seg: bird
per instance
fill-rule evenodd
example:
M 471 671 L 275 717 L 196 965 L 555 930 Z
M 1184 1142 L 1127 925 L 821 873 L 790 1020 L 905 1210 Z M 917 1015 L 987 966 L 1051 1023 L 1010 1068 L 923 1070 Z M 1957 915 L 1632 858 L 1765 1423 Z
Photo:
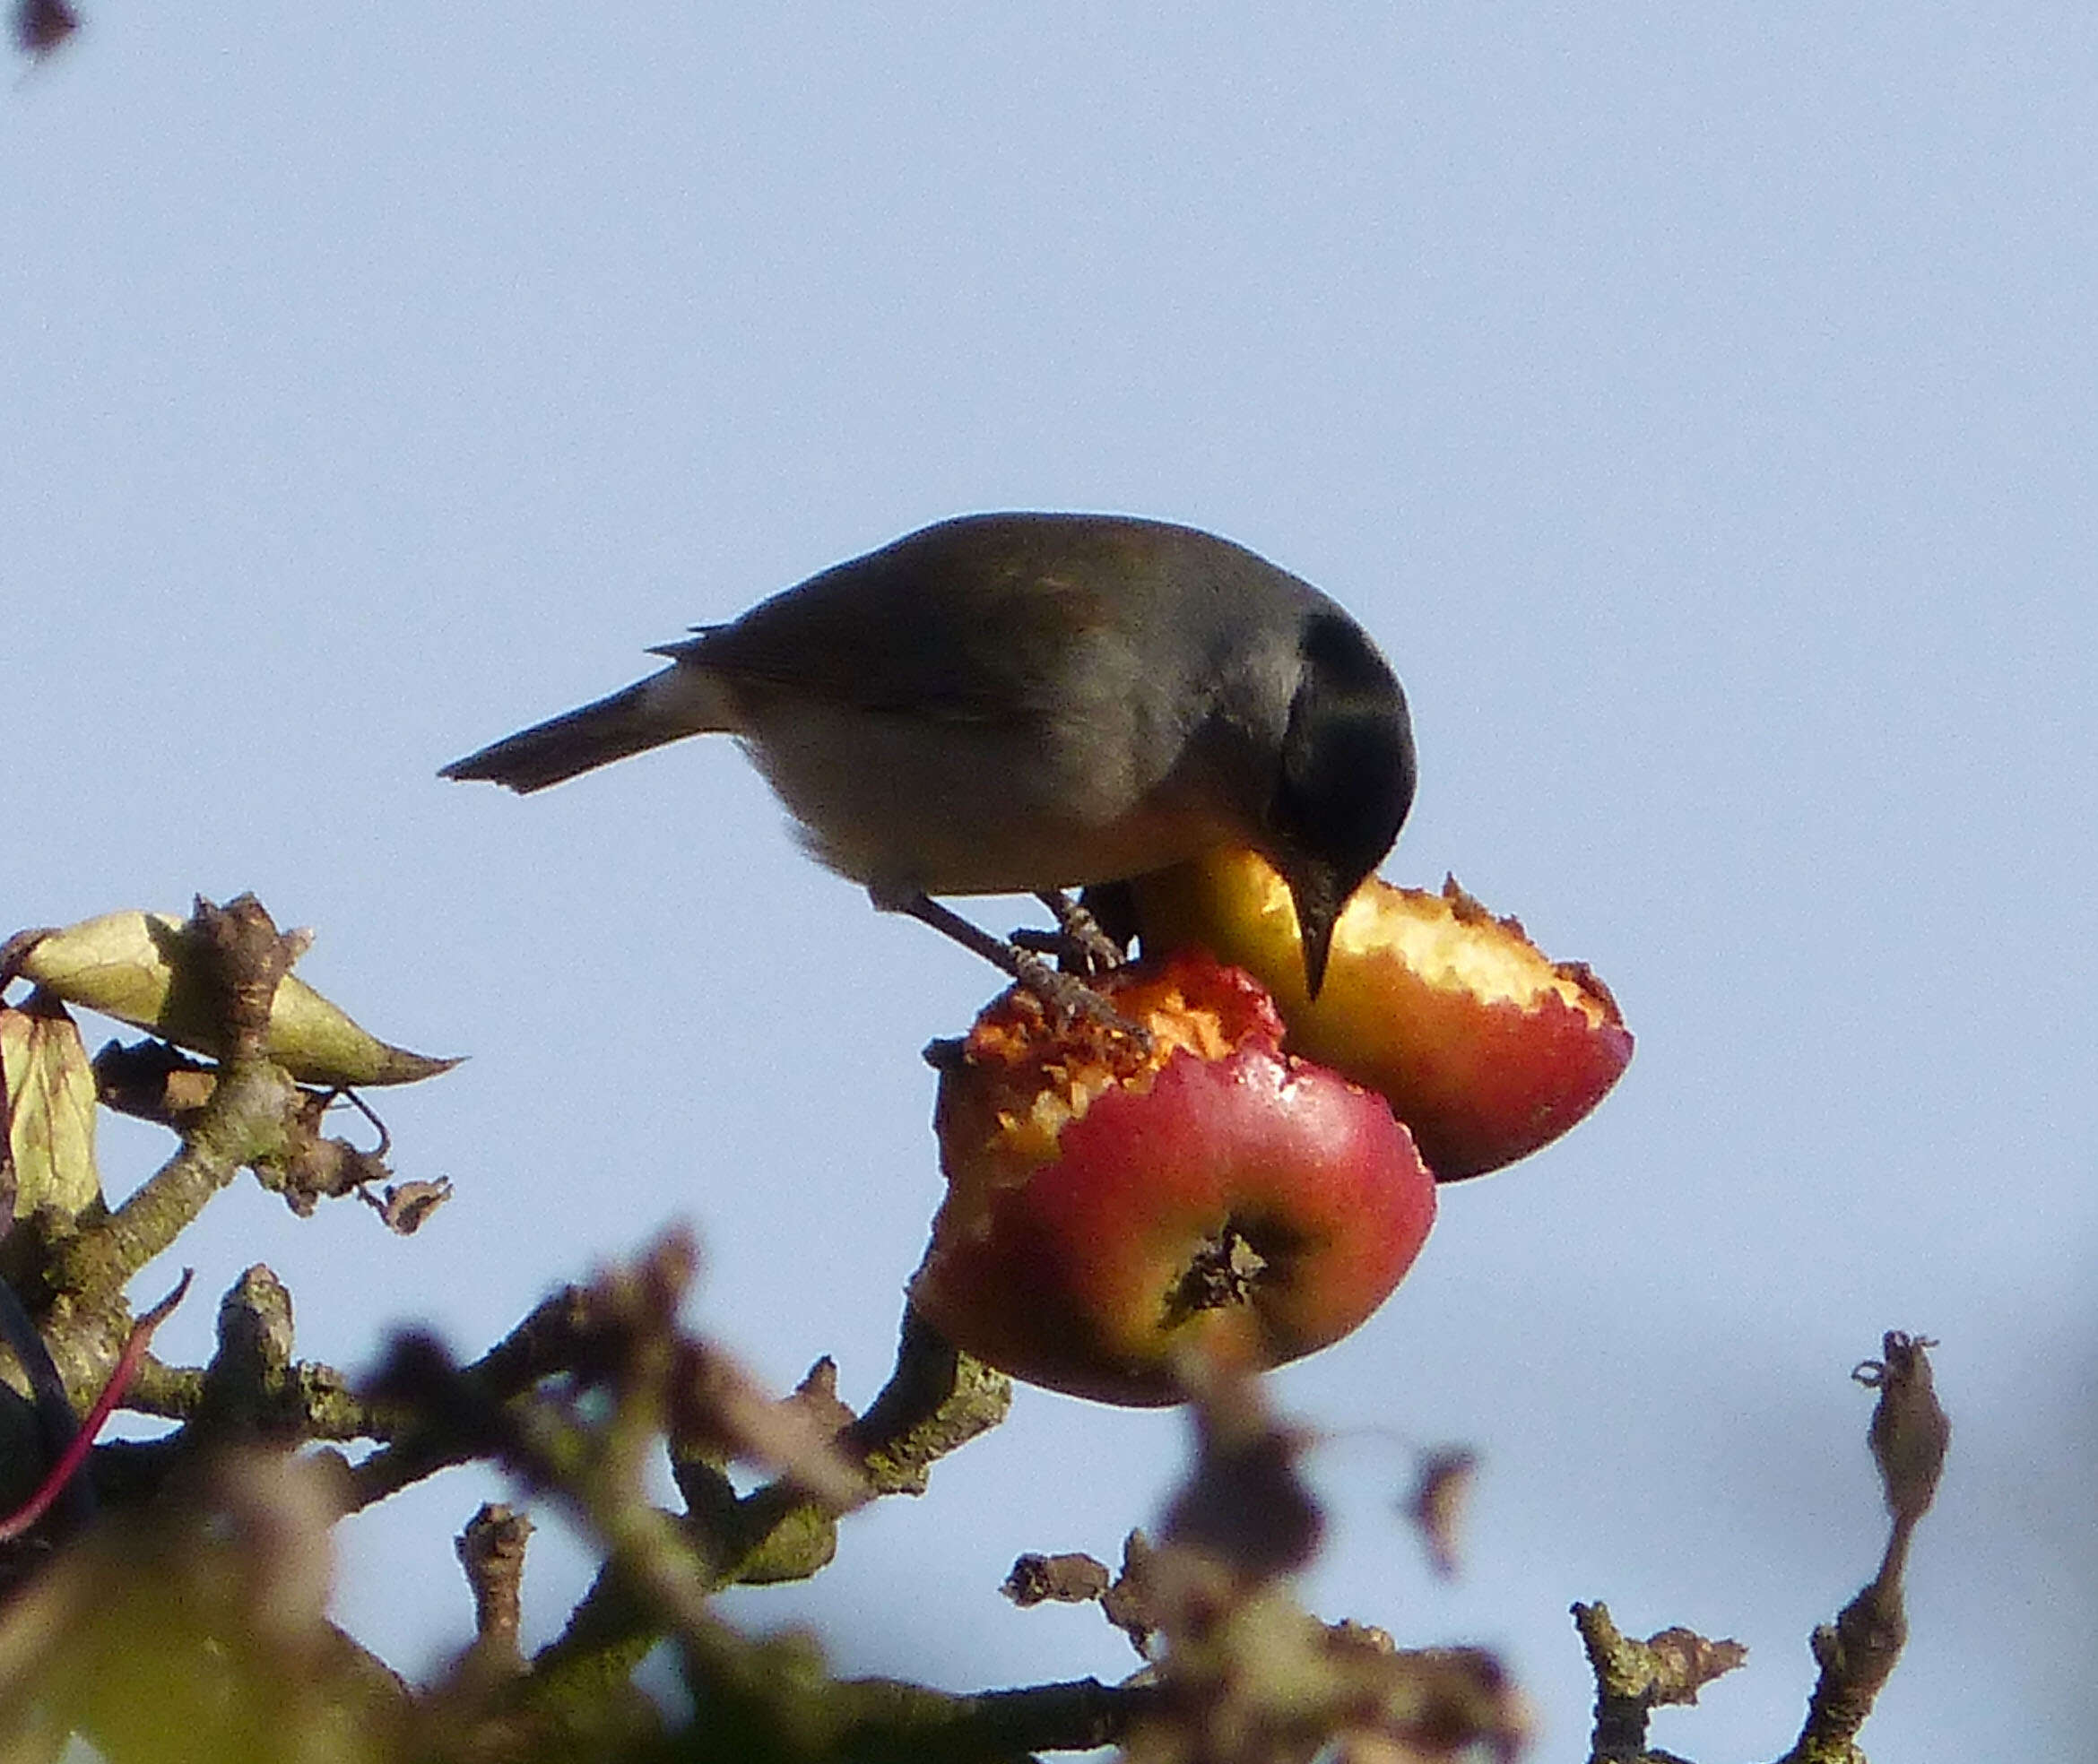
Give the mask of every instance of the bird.
M 1284 878 L 1298 916 L 1308 991 L 1318 995 L 1341 907 L 1393 846 L 1415 798 L 1416 758 L 1408 701 L 1392 668 L 1358 622 L 1322 592 L 1235 542 L 1183 524 L 1119 514 L 1010 511 L 962 515 L 923 528 L 766 599 L 738 618 L 651 651 L 669 665 L 627 688 L 503 739 L 442 768 L 441 776 L 532 792 L 695 733 L 724 732 L 737 739 L 787 808 L 812 857 L 866 888 L 876 907 L 917 916 L 1013 969 L 1013 952 L 934 898 L 1032 892 L 1055 905 L 1064 889 L 1116 885 L 1228 846 L 1257 849 Z

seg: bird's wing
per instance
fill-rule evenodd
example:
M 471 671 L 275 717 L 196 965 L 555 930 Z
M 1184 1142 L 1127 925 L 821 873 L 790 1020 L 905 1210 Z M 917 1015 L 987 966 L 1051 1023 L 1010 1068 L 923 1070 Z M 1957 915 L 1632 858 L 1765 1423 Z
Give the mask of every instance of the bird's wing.
M 828 571 L 756 607 L 733 624 L 708 629 L 660 652 L 718 673 L 742 692 L 776 690 L 874 712 L 892 711 L 964 722 L 1010 722 L 1050 713 L 1071 701 L 1063 685 L 1088 651 L 1114 640 L 1114 576 L 1059 534 L 1045 537 L 1024 527 L 1003 531 L 976 527 L 962 543 L 939 528 Z

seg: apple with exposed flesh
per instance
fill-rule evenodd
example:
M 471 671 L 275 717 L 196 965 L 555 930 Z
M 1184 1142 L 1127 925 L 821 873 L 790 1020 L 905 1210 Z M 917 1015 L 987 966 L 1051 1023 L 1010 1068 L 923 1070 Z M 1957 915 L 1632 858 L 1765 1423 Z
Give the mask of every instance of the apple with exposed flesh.
M 1307 998 L 1296 915 L 1286 884 L 1253 852 L 1226 852 L 1139 879 L 1132 886 L 1137 927 L 1147 954 L 1197 946 L 1249 971 L 1269 987 L 1287 1026 L 1287 1051 L 1326 1065 L 1385 1096 L 1439 1180 L 1451 1180 L 1500 1168 L 1559 1137 L 1594 1108 L 1627 1065 L 1634 1044 L 1608 989 L 1582 964 L 1555 963 L 1537 949 L 1516 920 L 1495 917 L 1450 879 L 1440 894 L 1397 887 L 1374 877 L 1359 888 L 1338 920 L 1323 986 L 1316 1001 Z
M 1380 1307 L 1414 1260 L 1435 1217 L 1435 1182 L 1383 1099 L 1281 1049 L 1283 1025 L 1266 992 L 1245 974 L 1193 951 L 1110 975 L 1099 986 L 1117 1011 L 1149 1031 L 1150 1044 L 1083 1016 L 1060 1023 L 1024 988 L 1004 993 L 943 1056 L 935 1120 L 949 1189 L 910 1293 L 916 1310 L 959 1347 L 1018 1378 L 1097 1401 L 1149 1406 L 1183 1401 L 1191 1358 L 1233 1370 L 1265 1370 L 1334 1343 Z

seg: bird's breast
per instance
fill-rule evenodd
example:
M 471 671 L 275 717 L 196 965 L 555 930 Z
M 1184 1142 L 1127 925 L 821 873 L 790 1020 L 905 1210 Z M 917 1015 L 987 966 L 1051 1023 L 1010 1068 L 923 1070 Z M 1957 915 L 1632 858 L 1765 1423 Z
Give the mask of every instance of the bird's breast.
M 949 895 L 1027 892 L 1123 878 L 1158 869 L 1251 834 L 1178 744 L 1111 715 L 1070 723 L 942 721 L 805 704 L 780 710 L 741 731 L 745 747 L 798 823 L 812 853 L 832 869 L 865 884 Z

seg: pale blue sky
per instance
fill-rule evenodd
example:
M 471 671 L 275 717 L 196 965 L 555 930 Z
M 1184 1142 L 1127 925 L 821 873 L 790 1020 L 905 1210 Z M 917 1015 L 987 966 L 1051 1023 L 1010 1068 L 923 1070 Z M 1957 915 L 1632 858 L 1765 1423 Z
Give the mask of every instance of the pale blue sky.
M 1386 874 L 1432 886 L 1447 871 L 1611 981 L 1641 1043 L 1620 1092 L 1567 1141 L 1507 1173 L 1452 1190 L 1417 1273 L 1363 1333 L 1277 1381 L 1284 1402 L 1335 1439 L 1313 1461 L 1343 1524 L 1311 1590 L 1326 1614 L 1506 1647 L 1541 1712 L 1544 1758 L 1576 1756 L 1590 1693 L 1566 1604 L 1602 1596 L 1629 1629 L 1682 1622 L 1747 1640 L 1752 1662 L 1655 1738 L 1707 1760 L 1782 1751 L 1811 1682 L 1805 1639 L 1860 1583 L 1881 1538 L 1852 1366 L 1891 1325 L 1936 1334 L 1955 1455 L 1914 1561 L 1911 1651 L 1865 1738 L 1877 1757 L 2088 1754 L 2088 1635 L 2098 1616 L 2094 1066 L 2098 21 L 2085 7 L 1218 7 L 1131 20 L 1109 7 L 487 8 L 465 17 L 265 5 L 212 18 L 108 2 L 67 53 L 0 93 L 0 725 L 9 761 L 0 930 L 250 888 L 320 938 L 302 972 L 385 1033 L 472 1064 L 386 1105 L 403 1175 L 451 1175 L 459 1198 L 411 1243 L 347 1206 L 305 1225 L 245 1183 L 183 1250 L 211 1293 L 265 1257 L 299 1295 L 305 1352 L 359 1364 L 388 1319 L 429 1319 L 477 1348 L 557 1283 L 685 1216 L 709 1249 L 702 1320 L 780 1382 L 830 1352 L 854 1401 L 874 1389 L 937 1192 L 920 1044 L 963 1026 L 993 977 L 803 860 L 733 746 L 692 743 L 530 801 L 438 783 L 439 763 L 637 675 L 646 647 L 934 517 L 1005 506 L 1129 509 L 1221 530 L 1326 587 L 1376 633 L 1409 684 L 1422 747 L 1419 807 Z M 818 1582 L 731 1601 L 749 1621 L 815 1621 L 841 1665 L 969 1686 L 1127 1670 L 1127 1650 L 1091 1612 L 1010 1612 L 993 1589 L 1021 1549 L 1114 1551 L 1171 1484 L 1180 1423 L 1023 1392 L 1012 1423 L 941 1467 L 931 1498 L 858 1518 Z M 485 1487 L 455 1476 L 348 1530 L 342 1614 L 411 1670 L 468 1621 L 446 1543 Z M 1484 1450 L 1470 1572 L 1440 1588 L 1386 1505 L 1407 1466 L 1377 1429 Z M 549 1536 L 527 1578 L 535 1638 L 557 1622 L 586 1569 Z M 107 1137 L 111 1179 L 135 1180 L 160 1143 L 122 1128 Z M 201 1352 L 212 1307 L 193 1301 L 162 1342 Z

